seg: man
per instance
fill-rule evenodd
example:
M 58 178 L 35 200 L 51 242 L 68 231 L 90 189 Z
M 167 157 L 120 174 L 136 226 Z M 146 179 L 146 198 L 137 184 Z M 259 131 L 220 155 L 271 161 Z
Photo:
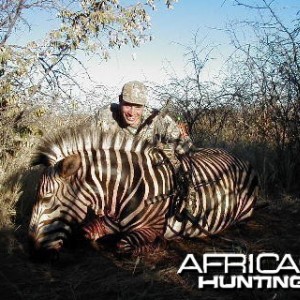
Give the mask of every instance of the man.
M 176 154 L 183 154 L 189 151 L 193 144 L 187 134 L 181 130 L 177 123 L 167 114 L 156 110 L 150 109 L 146 106 L 147 100 L 147 89 L 145 85 L 138 81 L 130 81 L 125 84 L 122 89 L 118 104 L 112 104 L 107 107 L 100 110 L 96 116 L 97 123 L 105 131 L 115 132 L 121 130 L 129 134 L 136 135 L 155 144 L 161 143 L 165 144 L 172 145 Z
M 146 139 L 163 150 L 170 160 L 174 167 L 176 174 L 175 179 L 177 183 L 178 191 L 174 204 L 173 210 L 180 217 L 177 211 L 181 206 L 182 201 L 187 201 L 186 209 L 189 210 L 195 201 L 196 197 L 196 192 L 191 180 L 188 170 L 184 169 L 181 164 L 178 156 L 188 153 L 194 148 L 193 144 L 186 131 L 175 122 L 165 111 L 153 110 L 146 106 L 147 100 L 147 90 L 145 85 L 138 81 L 130 81 L 125 84 L 119 97 L 119 103 L 112 104 L 105 108 L 101 109 L 96 116 L 96 121 L 103 131 L 112 132 L 124 131 L 125 133 L 138 136 L 142 139 Z M 192 201 L 187 200 L 190 196 Z

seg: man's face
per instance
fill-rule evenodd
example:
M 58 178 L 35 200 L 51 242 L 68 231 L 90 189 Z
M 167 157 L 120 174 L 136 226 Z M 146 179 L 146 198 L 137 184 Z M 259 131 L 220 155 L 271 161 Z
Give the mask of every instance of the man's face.
M 121 109 L 121 113 L 123 117 L 123 119 L 127 125 L 133 127 L 137 127 L 141 122 L 142 115 L 144 110 L 144 106 L 142 105 L 134 104 L 123 101 L 121 101 L 120 104 Z

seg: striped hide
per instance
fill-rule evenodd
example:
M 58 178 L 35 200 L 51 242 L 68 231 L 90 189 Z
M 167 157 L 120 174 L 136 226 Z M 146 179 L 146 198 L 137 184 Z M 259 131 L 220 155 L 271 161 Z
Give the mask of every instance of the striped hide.
M 168 217 L 166 229 L 164 235 L 166 239 L 172 239 L 180 237 L 190 237 L 203 238 L 207 236 L 219 233 L 234 224 L 248 218 L 252 215 L 257 196 L 258 188 L 258 179 L 256 174 L 252 167 L 249 163 L 231 155 L 227 151 L 220 149 L 207 149 L 201 148 L 191 155 L 185 155 L 181 157 L 182 172 L 185 173 L 190 185 L 189 194 L 186 201 L 179 199 L 172 209 L 170 216 Z
M 102 133 L 99 128 L 89 127 L 91 128 L 70 129 L 61 134 L 43 140 L 37 151 L 32 163 L 34 165 L 42 164 L 46 167 L 39 184 L 36 202 L 33 208 L 29 230 L 29 237 L 34 251 L 43 250 L 60 250 L 64 242 L 72 233 L 73 224 L 83 225 L 89 208 L 93 211 L 102 229 L 97 231 L 97 238 L 116 233 L 120 234 L 121 238 L 117 245 L 120 252 L 134 252 L 153 242 L 157 237 L 163 235 L 166 216 L 169 206 L 171 195 L 174 189 L 173 168 L 166 156 L 162 151 L 152 147 L 146 142 L 127 135 L 121 132 L 116 134 Z M 88 226 L 86 226 L 86 236 L 89 236 Z
M 200 149 L 196 152 L 180 156 L 181 168 L 176 174 L 170 161 L 163 151 L 153 147 L 147 142 L 121 132 L 116 134 L 104 133 L 98 128 L 91 126 L 66 130 L 61 134 L 43 139 L 32 162 L 33 165 L 41 164 L 46 167 L 41 177 L 29 227 L 29 238 L 35 252 L 44 250 L 59 251 L 72 232 L 75 225 L 79 225 L 83 230 L 85 237 L 90 240 L 97 240 L 109 235 L 116 235 L 120 237 L 117 243 L 117 250 L 123 253 L 139 254 L 149 250 L 157 238 L 171 239 L 191 237 L 201 238 L 221 232 L 230 226 L 251 216 L 256 201 L 258 186 L 258 179 L 250 164 L 220 149 Z M 86 222 L 88 209 L 92 211 L 94 216 L 91 221 Z M 188 194 L 181 193 L 185 184 Z M 184 180 L 178 180 L 183 174 Z

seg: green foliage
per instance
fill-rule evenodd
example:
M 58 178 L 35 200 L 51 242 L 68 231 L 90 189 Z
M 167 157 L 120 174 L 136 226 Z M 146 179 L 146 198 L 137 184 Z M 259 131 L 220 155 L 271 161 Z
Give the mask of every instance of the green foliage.
M 150 40 L 150 16 L 148 10 L 155 7 L 155 1 L 149 0 L 143 4 L 137 1 L 132 4 L 122 4 L 117 0 L 64 0 L 58 1 L 54 0 L 42 1 L 20 0 L 14 1 L 0 0 L 0 107 L 12 102 L 35 103 L 48 100 L 48 102 L 53 101 L 53 95 L 65 100 L 69 99 L 64 87 L 68 85 L 78 86 L 77 82 L 70 74 L 72 65 L 76 63 L 84 69 L 81 61 L 77 58 L 78 51 L 83 51 L 87 54 L 96 54 L 103 59 L 109 59 L 110 49 L 119 48 L 124 45 L 139 46 L 143 43 Z M 40 41 L 32 41 L 27 44 L 9 44 L 10 39 L 15 31 L 25 30 L 23 25 L 28 23 L 23 17 L 27 11 L 34 13 L 37 9 L 46 11 L 51 16 L 59 21 L 58 28 L 50 30 Z M 166 4 L 169 8 L 175 0 L 167 0 Z M 27 38 L 30 40 L 30 33 Z
M 150 26 L 150 18 L 144 6 L 140 3 L 127 7 L 119 5 L 119 1 L 97 1 L 92 0 L 88 1 L 82 1 L 80 4 L 81 6 L 79 10 L 61 10 L 60 17 L 62 21 L 62 25 L 59 30 L 51 32 L 51 36 L 53 39 L 52 43 L 62 50 L 68 49 L 73 50 L 83 47 L 85 50 L 95 52 L 101 50 L 104 58 L 108 58 L 108 48 L 120 47 L 125 44 L 131 43 L 134 46 L 138 46 L 147 39 L 145 33 Z

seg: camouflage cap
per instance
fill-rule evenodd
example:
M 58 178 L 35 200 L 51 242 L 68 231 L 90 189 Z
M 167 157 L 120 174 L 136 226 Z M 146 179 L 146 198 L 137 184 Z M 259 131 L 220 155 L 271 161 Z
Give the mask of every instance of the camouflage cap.
M 143 105 L 145 105 L 147 101 L 147 90 L 146 86 L 142 83 L 138 81 L 132 81 L 125 83 L 122 89 L 122 94 L 121 94 L 123 101 L 134 104 Z

